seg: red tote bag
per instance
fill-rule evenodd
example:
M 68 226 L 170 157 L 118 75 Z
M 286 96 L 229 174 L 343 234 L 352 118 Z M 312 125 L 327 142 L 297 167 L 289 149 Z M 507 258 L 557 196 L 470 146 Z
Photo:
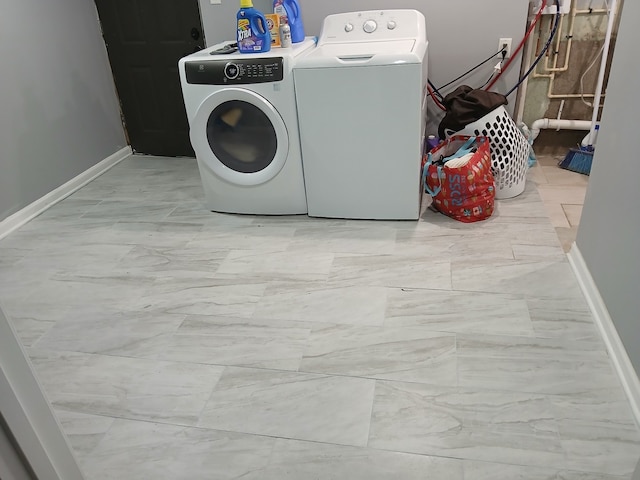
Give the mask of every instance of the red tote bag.
M 495 197 L 496 192 L 494 179 L 491 169 L 491 162 L 489 138 L 480 136 L 474 137 L 460 135 L 451 137 L 429 152 L 423 162 L 423 182 L 425 189 L 433 198 L 433 206 L 442 213 L 457 220 L 467 223 L 485 220 L 493 214 Z

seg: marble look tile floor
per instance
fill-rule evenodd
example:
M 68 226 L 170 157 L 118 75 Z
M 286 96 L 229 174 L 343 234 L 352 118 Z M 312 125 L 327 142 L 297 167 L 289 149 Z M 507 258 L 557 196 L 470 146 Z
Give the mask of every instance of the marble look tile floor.
M 546 154 L 538 156 L 538 162 L 531 170 L 531 178 L 536 183 L 546 211 L 559 237 L 565 251 L 569 251 L 576 238 L 588 184 L 589 176 L 560 168 L 556 165 L 563 159 L 565 155 L 556 155 Z
M 483 223 L 464 225 L 425 209 L 420 222 L 381 222 L 224 215 L 205 211 L 195 160 L 133 156 L 0 242 L 0 301 L 18 331 L 89 480 L 333 479 L 534 480 L 628 480 L 640 456 L 640 432 L 536 185 L 534 170 L 523 196 L 499 202 L 495 216 Z M 579 209 L 550 187 L 541 196 L 561 202 L 567 222 L 579 216 Z M 549 170 L 545 178 L 564 174 Z

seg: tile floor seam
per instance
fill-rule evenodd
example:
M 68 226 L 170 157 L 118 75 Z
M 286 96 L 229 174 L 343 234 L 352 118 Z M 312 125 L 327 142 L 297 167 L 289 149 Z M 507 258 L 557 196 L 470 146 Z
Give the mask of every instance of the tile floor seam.
M 118 420 L 129 420 L 123 418 L 100 415 L 88 414 L 90 415 L 99 416 L 102 418 L 110 418 L 114 420 L 112 423 L 102 435 L 100 439 L 92 449 L 84 455 L 88 456 L 92 455 L 105 440 L 108 432 L 113 428 L 113 424 Z M 83 414 L 83 412 L 79 412 L 67 410 L 64 410 L 71 413 L 78 413 Z M 68 434 L 64 431 L 64 427 L 60 428 L 68 438 Z M 72 453 L 78 458 L 78 453 L 73 451 L 72 448 Z M 67 437 L 67 443 L 69 440 Z
M 115 355 L 110 355 L 99 353 L 80 352 L 65 350 L 51 350 L 47 349 L 46 351 L 63 354 L 68 353 L 72 354 L 76 353 L 85 355 L 100 356 L 115 358 L 149 361 L 156 361 L 171 364 L 192 365 L 216 367 L 225 369 L 232 368 L 263 371 L 268 372 L 288 374 L 297 373 L 304 375 L 312 375 L 324 378 L 349 378 L 375 381 L 394 382 L 427 386 L 449 388 L 467 388 L 465 387 L 457 387 L 435 383 L 429 383 L 406 380 L 394 380 L 365 375 L 354 375 L 331 373 L 303 370 L 291 370 L 262 367 L 258 367 L 243 365 L 215 364 L 194 362 L 176 361 L 152 358 Z M 490 392 L 499 391 L 511 392 L 510 390 L 478 389 L 474 387 L 473 390 L 490 391 Z M 530 392 L 523 392 L 513 391 L 513 393 L 532 393 Z M 214 391 L 219 381 L 218 380 L 213 388 Z M 56 408 L 63 408 L 63 406 L 56 406 Z M 110 415 L 100 414 L 106 417 Z
M 326 442 L 315 440 L 309 440 L 289 437 L 255 433 L 250 433 L 233 430 L 228 430 L 216 428 L 212 428 L 195 425 L 174 424 L 170 423 L 141 419 L 130 419 L 122 417 L 115 417 L 96 414 L 87 414 L 85 415 L 99 416 L 105 418 L 111 418 L 115 420 L 120 420 L 150 424 L 178 427 L 184 429 L 192 429 L 204 431 L 217 432 L 225 434 L 236 434 L 246 436 L 298 442 L 321 445 L 341 447 L 347 447 L 362 450 L 368 450 L 395 453 L 419 456 L 419 457 L 438 458 L 457 460 L 467 460 L 463 458 L 407 452 L 395 450 L 383 449 L 367 446 L 358 446 L 350 444 Z M 68 410 L 63 410 L 72 413 L 86 414 L 83 412 Z
M 331 322 L 314 321 L 310 322 L 300 320 L 290 322 L 296 324 L 295 328 L 306 330 L 312 330 L 319 327 L 358 327 L 376 329 L 402 330 L 404 329 L 417 330 L 436 334 L 464 336 L 477 334 L 488 337 L 510 337 L 526 339 L 554 340 L 578 343 L 591 343 L 580 339 L 571 339 L 563 337 L 552 337 L 534 332 L 526 334 L 510 333 L 487 333 L 470 330 L 463 332 L 459 330 L 448 330 L 444 327 L 433 328 L 428 324 L 394 325 L 356 325 Z M 60 352 L 65 351 L 108 356 L 130 358 L 154 359 L 150 357 L 143 357 L 132 354 L 127 355 L 119 353 L 112 353 L 108 351 L 91 351 L 87 349 L 51 349 Z M 164 332 L 138 341 L 142 341 L 166 335 L 185 336 L 198 336 L 198 334 L 186 333 L 180 333 L 180 328 L 189 317 L 200 317 L 207 318 L 209 315 L 187 314 L 171 314 L 185 317 L 182 324 L 178 326 L 174 332 Z M 178 363 L 189 363 L 205 365 L 213 365 L 228 366 L 225 364 L 208 363 L 178 360 L 166 360 Z M 52 327 L 58 324 L 64 324 L 64 321 L 45 321 L 52 324 Z M 590 326 L 595 326 L 595 319 L 591 322 L 580 322 Z M 250 322 L 255 319 L 238 317 L 238 320 L 246 320 Z M 455 291 L 465 293 L 485 293 L 483 292 Z M 31 347 L 38 347 L 34 343 Z M 438 293 L 441 290 L 433 290 Z
M 354 378 L 372 380 L 394 381 L 421 385 L 446 386 L 435 382 L 427 382 L 387 379 L 381 376 L 411 370 L 411 368 L 397 370 L 385 371 L 379 374 L 360 375 L 328 372 L 309 369 L 304 369 L 301 361 L 296 370 L 288 369 L 255 366 L 241 363 L 210 363 L 180 360 L 175 360 L 159 357 L 114 354 L 107 352 L 100 352 L 79 350 L 44 348 L 38 347 L 37 342 L 29 348 L 39 351 L 63 354 L 79 354 L 91 356 L 137 360 L 148 362 L 156 361 L 171 364 L 206 366 L 224 368 L 239 368 L 284 373 L 296 373 L 317 375 L 329 377 Z M 448 332 L 431 330 L 421 327 L 410 326 L 409 330 L 422 330 L 426 333 L 442 334 L 446 336 L 455 338 L 455 358 L 484 358 L 508 361 L 520 359 L 535 360 L 540 360 L 540 355 L 546 355 L 544 360 L 571 364 L 580 363 L 601 362 L 607 359 L 607 364 L 612 366 L 608 353 L 605 349 L 594 352 L 602 358 L 595 357 L 583 359 L 569 357 L 563 358 L 549 358 L 548 353 L 542 352 L 538 354 L 520 354 L 514 353 L 510 355 L 499 354 L 461 353 L 458 344 L 460 335 L 472 335 L 455 332 Z M 524 339 L 557 340 L 556 338 L 549 338 L 513 335 L 489 335 L 493 337 L 511 337 Z M 532 393 L 528 391 L 487 388 L 480 390 L 493 391 L 508 391 L 516 393 Z M 388 327 L 366 326 L 363 328 L 382 329 L 405 329 L 401 327 Z M 571 340 L 574 343 L 583 343 L 586 347 L 591 343 Z M 310 358 L 303 353 L 300 359 Z M 337 326 L 352 326 L 339 324 Z M 575 350 L 576 354 L 581 350 Z M 324 326 L 328 324 L 318 324 Z
M 410 455 L 416 455 L 435 458 L 441 458 L 460 461 L 463 462 L 472 462 L 487 463 L 507 466 L 522 467 L 540 467 L 540 464 L 534 461 L 530 463 L 519 462 L 513 463 L 494 461 L 496 460 L 480 460 L 476 458 L 471 458 L 460 456 L 450 455 L 432 454 L 401 450 L 394 450 L 377 447 L 367 447 L 377 451 L 400 453 Z M 554 466 L 552 467 L 544 467 L 559 472 L 571 472 L 571 470 L 563 469 Z M 592 473 L 598 475 L 602 475 L 602 472 L 578 471 L 575 473 Z
M 256 433 L 251 433 L 235 430 L 231 430 L 202 426 L 198 424 L 193 425 L 163 421 L 161 419 L 155 420 L 140 418 L 133 418 L 109 415 L 98 413 L 88 413 L 82 410 L 70 409 L 67 407 L 55 406 L 56 410 L 77 414 L 125 421 L 130 422 L 136 422 L 154 425 L 159 425 L 177 427 L 183 429 L 191 429 L 241 435 L 296 441 L 326 445 L 331 445 L 358 448 L 370 448 L 368 447 L 356 446 L 349 444 L 344 444 L 318 441 L 316 440 L 302 440 L 298 438 L 272 435 Z
M 183 428 L 201 428 L 195 423 L 177 423 L 164 420 L 160 418 L 153 420 L 147 417 L 141 416 L 122 416 L 81 409 L 73 409 L 67 405 L 62 405 L 54 401 L 51 404 L 54 410 L 62 410 L 71 413 L 106 418 L 112 418 L 119 420 L 134 422 L 141 422 L 149 424 L 154 424 L 172 426 Z
M 373 393 L 371 399 L 371 403 L 369 413 L 369 419 L 365 446 L 362 448 L 370 448 L 369 443 L 370 443 L 371 429 L 373 422 L 373 418 L 374 410 L 376 395 L 376 391 L 378 384 L 378 380 L 375 380 L 374 383 Z
M 100 356 L 112 358 L 117 358 L 133 360 L 140 360 L 150 362 L 161 362 L 171 364 L 188 365 L 207 366 L 225 368 L 243 368 L 269 371 L 285 373 L 292 373 L 296 370 L 279 369 L 264 367 L 256 367 L 249 365 L 208 363 L 157 358 L 136 356 L 132 355 L 112 354 L 100 352 L 90 352 L 78 350 L 57 350 L 49 348 L 41 349 L 35 347 L 29 347 L 37 350 L 62 354 L 78 354 L 96 356 Z M 346 376 L 344 375 L 340 375 L 320 374 L 327 376 Z M 300 372 L 303 373 L 316 373 L 312 372 Z M 357 378 L 361 377 L 353 377 Z
M 456 388 L 460 388 L 460 365 L 458 360 L 460 359 L 459 352 L 458 344 L 459 342 L 459 335 L 455 333 L 454 340 L 454 347 L 456 363 L 456 377 L 455 382 Z

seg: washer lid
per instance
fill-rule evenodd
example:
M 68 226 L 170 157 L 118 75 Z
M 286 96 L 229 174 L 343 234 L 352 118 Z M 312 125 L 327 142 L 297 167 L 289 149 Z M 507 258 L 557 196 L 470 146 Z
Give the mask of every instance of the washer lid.
M 294 68 L 323 68 L 353 66 L 372 66 L 422 63 L 426 52 L 426 44 L 414 39 L 405 39 L 401 40 L 363 42 L 359 43 L 329 43 L 318 47 L 297 61 Z

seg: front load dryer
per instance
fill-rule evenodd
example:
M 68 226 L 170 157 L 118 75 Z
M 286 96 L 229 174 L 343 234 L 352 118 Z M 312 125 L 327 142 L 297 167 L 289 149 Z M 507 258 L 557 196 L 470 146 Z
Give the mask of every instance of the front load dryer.
M 275 48 L 264 54 L 215 54 L 224 44 L 216 45 L 179 60 L 179 70 L 187 116 L 189 121 L 191 142 L 196 154 L 208 208 L 215 212 L 268 215 L 307 214 L 307 206 L 300 147 L 298 121 L 292 72 L 294 61 L 299 55 L 315 46 L 315 39 L 308 39 L 290 48 Z
M 309 216 L 363 219 L 419 219 L 421 198 L 420 173 L 424 139 L 426 104 L 427 43 L 425 17 L 416 10 L 381 10 L 330 15 L 325 20 L 317 48 L 304 54 L 296 63 L 294 71 L 308 204 Z

